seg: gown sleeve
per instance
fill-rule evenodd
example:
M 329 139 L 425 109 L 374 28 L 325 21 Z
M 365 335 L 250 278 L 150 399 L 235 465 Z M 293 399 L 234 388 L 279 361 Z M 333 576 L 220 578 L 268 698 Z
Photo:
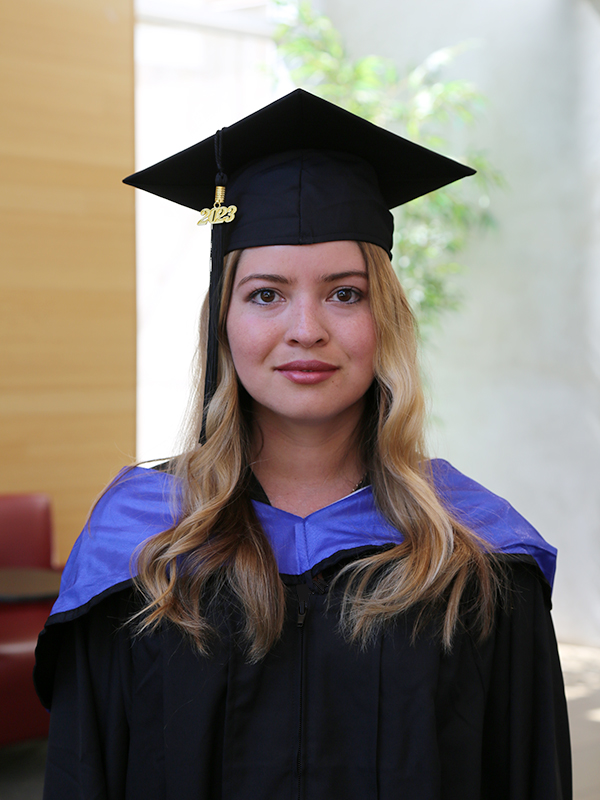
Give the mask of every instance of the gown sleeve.
M 38 689 L 44 702 L 52 708 L 43 800 L 121 800 L 125 797 L 129 738 L 129 694 L 131 663 L 130 635 L 124 623 L 131 609 L 128 600 L 129 592 L 121 592 L 106 599 L 82 617 L 46 630 L 40 640 L 38 660 L 56 665 L 51 674 L 44 677 L 44 686 L 38 680 Z M 45 660 L 45 649 L 54 651 Z
M 482 748 L 482 797 L 494 800 L 569 800 L 572 796 L 571 751 L 566 701 L 556 639 L 550 612 L 550 591 L 533 559 L 526 557 L 513 557 L 510 572 L 510 588 L 499 616 L 488 675 L 489 685 L 484 720 Z
M 497 607 L 493 632 L 481 642 L 471 623 L 472 605 L 468 597 L 463 623 L 449 651 L 444 651 L 436 640 L 437 626 L 423 632 L 412 643 L 410 619 L 405 632 L 399 626 L 384 641 L 377 713 L 379 759 L 384 766 L 379 775 L 381 797 L 394 798 L 395 787 L 403 787 L 402 797 L 411 800 L 568 800 L 572 797 L 569 731 L 562 677 L 550 611 L 549 588 L 535 562 L 526 555 L 501 559 L 504 593 Z

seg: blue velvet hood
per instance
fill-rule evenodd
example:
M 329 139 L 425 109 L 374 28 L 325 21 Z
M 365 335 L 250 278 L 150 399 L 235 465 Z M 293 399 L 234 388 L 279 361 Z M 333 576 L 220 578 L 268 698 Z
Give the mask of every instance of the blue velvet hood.
M 177 488 L 172 475 L 158 471 L 136 467 L 122 471 L 101 498 L 73 548 L 63 573 L 60 595 L 55 604 L 49 622 L 60 621 L 79 615 L 105 594 L 127 584 L 136 574 L 135 553 L 147 539 L 172 526 L 177 518 Z M 333 556 L 365 546 L 383 546 L 402 542 L 402 534 L 385 520 L 375 505 L 372 489 L 368 486 L 303 518 L 253 499 L 257 515 L 272 546 L 281 574 L 302 576 Z M 532 555 L 550 586 L 555 574 L 556 551 L 510 504 L 461 473 L 444 460 L 436 459 L 431 462 L 435 486 L 444 503 L 466 525 L 500 553 Z

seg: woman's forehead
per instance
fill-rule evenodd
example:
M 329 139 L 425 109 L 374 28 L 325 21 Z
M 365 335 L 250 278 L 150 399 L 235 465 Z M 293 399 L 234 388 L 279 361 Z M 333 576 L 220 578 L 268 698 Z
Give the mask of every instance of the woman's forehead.
M 355 241 L 344 240 L 306 245 L 279 245 L 251 248 L 243 251 L 238 261 L 236 275 L 236 284 L 246 283 L 253 276 L 260 277 L 280 277 L 282 282 L 296 282 L 306 276 L 314 280 L 326 281 L 333 280 L 342 273 L 361 275 L 367 278 L 367 270 L 364 258 L 359 246 Z

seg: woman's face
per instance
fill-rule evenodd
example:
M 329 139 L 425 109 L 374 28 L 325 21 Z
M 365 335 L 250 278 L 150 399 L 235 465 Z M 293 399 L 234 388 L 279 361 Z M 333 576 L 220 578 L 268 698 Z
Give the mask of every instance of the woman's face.
M 356 241 L 339 241 L 308 245 L 287 245 L 250 248 L 242 253 L 237 267 L 227 319 L 228 340 L 236 371 L 241 382 L 255 402 L 255 411 L 291 421 L 311 424 L 336 420 L 345 415 L 355 419 L 362 409 L 363 397 L 372 382 L 376 337 L 369 301 L 369 283 L 364 259 Z

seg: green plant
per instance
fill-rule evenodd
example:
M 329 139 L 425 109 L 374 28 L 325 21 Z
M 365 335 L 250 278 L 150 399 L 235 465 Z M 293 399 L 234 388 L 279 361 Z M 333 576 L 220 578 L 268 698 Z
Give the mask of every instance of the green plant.
M 308 0 L 273 0 L 292 17 L 290 21 L 280 25 L 275 34 L 278 53 L 294 83 L 372 122 L 392 129 L 412 140 L 443 152 L 449 152 L 449 142 L 462 138 L 457 128 L 472 126 L 485 104 L 485 98 L 471 83 L 463 80 L 441 80 L 442 69 L 468 47 L 468 43 L 436 51 L 421 64 L 402 75 L 392 60 L 373 55 L 353 60 L 347 55 L 341 35 L 328 18 L 315 12 Z M 492 187 L 502 185 L 502 178 L 482 153 L 467 150 L 460 158 L 478 170 L 475 178 L 426 195 L 397 210 L 393 258 L 394 266 L 406 290 L 423 332 L 438 321 L 442 312 L 459 307 L 460 297 L 453 277 L 464 268 L 457 259 L 475 230 L 492 227 L 494 220 L 489 208 L 489 194 Z

